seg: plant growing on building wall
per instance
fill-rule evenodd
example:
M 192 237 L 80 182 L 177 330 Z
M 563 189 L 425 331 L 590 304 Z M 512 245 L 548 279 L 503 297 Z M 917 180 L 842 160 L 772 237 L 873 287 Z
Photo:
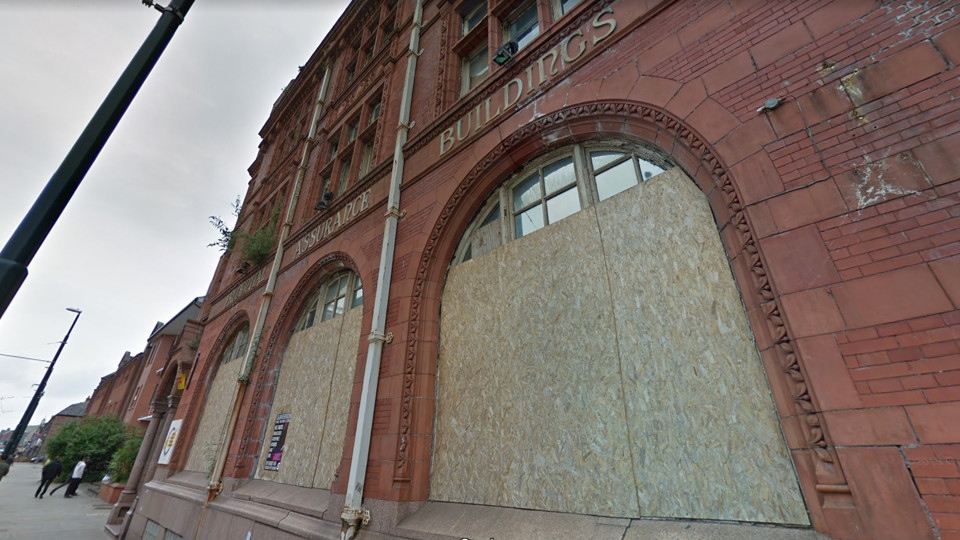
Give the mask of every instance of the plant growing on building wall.
M 208 247 L 216 247 L 221 251 L 229 253 L 235 246 L 236 238 L 232 231 L 219 216 L 209 216 L 210 223 L 218 230 L 220 237 L 215 241 L 209 244 Z M 238 195 L 233 204 L 233 209 L 232 213 L 235 218 L 239 217 L 241 206 L 241 197 Z
M 274 246 L 277 225 L 279 218 L 279 209 L 276 209 L 268 222 L 251 234 L 241 230 L 233 231 L 231 238 L 235 237 L 240 243 L 239 248 L 242 259 L 249 262 L 254 265 L 261 263 L 271 252 Z

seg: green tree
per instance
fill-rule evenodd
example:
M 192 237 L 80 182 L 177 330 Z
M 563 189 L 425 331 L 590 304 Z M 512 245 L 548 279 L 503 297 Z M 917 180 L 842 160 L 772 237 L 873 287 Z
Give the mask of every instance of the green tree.
M 64 469 L 64 476 L 68 476 L 76 462 L 87 456 L 89 460 L 84 476 L 84 481 L 99 481 L 111 460 L 113 455 L 123 444 L 127 437 L 127 428 L 118 416 L 112 416 L 84 417 L 69 423 L 61 430 L 49 439 L 47 444 L 48 454 L 52 456 L 60 456 Z

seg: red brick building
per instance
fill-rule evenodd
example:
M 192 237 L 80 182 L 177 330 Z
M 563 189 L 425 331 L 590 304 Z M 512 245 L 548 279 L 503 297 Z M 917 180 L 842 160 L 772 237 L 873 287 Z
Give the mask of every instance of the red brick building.
M 662 532 L 765 538 L 953 538 L 960 537 L 960 105 L 960 23 L 955 2 L 672 0 L 356 0 L 275 103 L 263 129 L 233 247 L 221 260 L 199 317 L 203 327 L 196 362 L 178 364 L 183 393 L 165 371 L 169 421 L 147 445 L 162 464 L 148 473 L 128 528 L 132 534 L 211 538 L 257 535 L 435 538 L 497 537 L 637 538 Z M 254 249 L 263 237 L 274 242 L 272 250 Z
M 205 298 L 197 296 L 176 315 L 164 324 L 158 323 L 157 327 L 147 340 L 148 344 L 143 353 L 145 360 L 123 418 L 125 423 L 132 425 L 139 423 L 142 428 L 150 417 L 152 400 L 166 398 L 159 395 L 159 388 L 165 371 L 172 365 L 174 370 L 177 364 L 183 362 L 191 363 L 199 341 L 200 331 L 196 319 Z
M 101 416 L 114 415 L 122 419 L 134 397 L 134 393 L 143 367 L 143 352 L 133 355 L 127 350 L 120 361 L 116 371 L 100 378 L 100 382 L 90 398 L 87 414 L 91 416 Z

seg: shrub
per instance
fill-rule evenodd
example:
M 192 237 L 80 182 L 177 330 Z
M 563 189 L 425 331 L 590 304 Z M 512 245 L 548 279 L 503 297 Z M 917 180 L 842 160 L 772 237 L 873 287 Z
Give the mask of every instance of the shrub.
M 125 441 L 113 455 L 108 468 L 108 472 L 113 482 L 121 483 L 125 483 L 128 479 L 143 440 L 143 430 L 137 429 L 128 430 Z
M 117 415 L 97 417 L 83 417 L 68 424 L 48 440 L 47 447 L 49 456 L 60 456 L 64 472 L 61 477 L 68 477 L 74 466 L 81 458 L 88 457 L 89 461 L 84 476 L 84 481 L 99 481 L 111 460 L 112 456 L 123 444 L 127 437 L 127 428 Z

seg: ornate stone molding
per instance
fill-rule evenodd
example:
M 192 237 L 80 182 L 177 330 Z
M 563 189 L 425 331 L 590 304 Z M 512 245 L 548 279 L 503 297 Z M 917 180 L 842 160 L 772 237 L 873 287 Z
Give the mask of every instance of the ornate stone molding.
M 440 38 L 439 36 L 440 47 L 437 71 L 434 109 L 434 118 L 438 118 L 442 114 L 444 103 L 444 96 L 446 69 L 447 59 L 446 61 L 447 51 L 451 48 L 448 43 L 449 9 L 446 12 L 441 14 Z
M 601 117 L 625 119 L 625 121 L 651 125 L 661 132 L 668 133 L 697 157 L 722 194 L 741 242 L 739 249 L 749 263 L 753 283 L 739 283 L 743 291 L 752 290 L 763 311 L 786 385 L 791 391 L 797 414 L 801 417 L 807 447 L 815 458 L 817 489 L 822 493 L 850 493 L 833 448 L 827 444 L 821 416 L 815 405 L 797 352 L 782 317 L 777 297 L 770 284 L 757 242 L 729 173 L 707 143 L 681 121 L 663 110 L 635 102 L 605 101 L 573 106 L 537 118 L 506 137 L 479 162 L 460 183 L 448 201 L 429 236 L 417 268 L 411 301 L 406 352 L 404 363 L 399 434 L 395 480 L 409 481 L 409 440 L 412 422 L 415 374 L 418 353 L 424 289 L 430 273 L 437 263 L 437 251 L 447 225 L 465 197 L 474 187 L 479 179 L 503 156 L 540 133 L 581 120 L 591 120 Z
M 384 65 L 383 78 L 383 83 L 380 94 L 381 112 L 381 116 L 377 121 L 376 130 L 374 138 L 373 146 L 375 154 L 371 162 L 376 163 L 384 159 L 384 149 L 381 148 L 381 143 L 386 122 L 382 112 L 388 110 L 391 94 L 390 87 L 393 64 Z M 391 151 L 389 155 L 393 156 Z

